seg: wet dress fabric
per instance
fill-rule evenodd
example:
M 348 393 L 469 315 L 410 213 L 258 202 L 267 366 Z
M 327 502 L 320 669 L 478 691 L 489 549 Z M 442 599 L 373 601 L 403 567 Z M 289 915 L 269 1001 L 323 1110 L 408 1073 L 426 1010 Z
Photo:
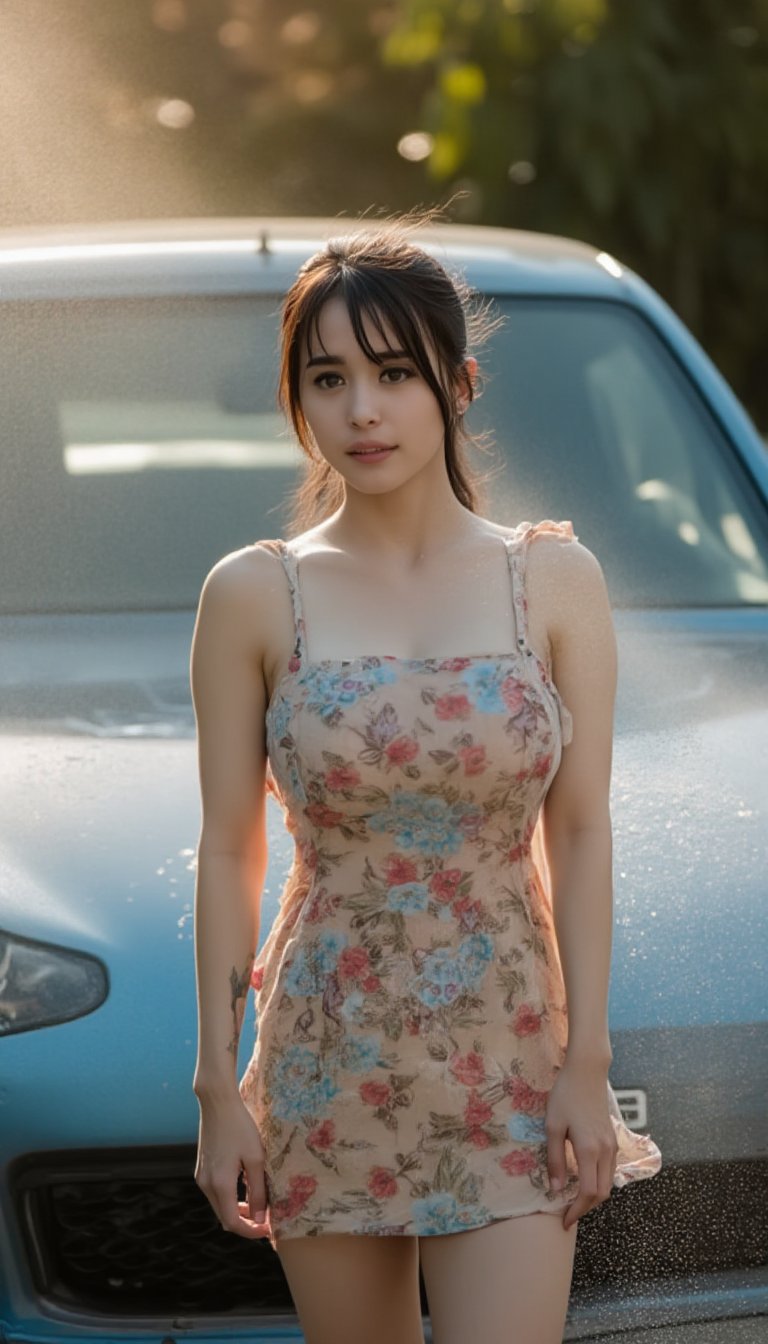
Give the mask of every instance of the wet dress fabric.
M 284 540 L 263 541 L 282 561 L 293 601 L 295 645 L 287 672 L 275 688 L 267 711 L 268 787 L 279 802 L 296 847 L 276 918 L 253 966 L 257 1040 L 239 1089 L 263 1143 L 271 1240 L 329 1233 L 426 1236 L 454 1233 L 518 1215 L 561 1211 L 578 1193 L 577 1167 L 569 1142 L 567 1183 L 560 1193 L 550 1190 L 544 1123 L 548 1094 L 566 1054 L 567 1012 L 539 822 L 542 803 L 572 736 L 572 719 L 545 667 L 527 641 L 526 559 L 532 537 L 546 533 L 576 541 L 571 522 L 546 520 L 498 537 L 508 556 L 517 645 L 507 653 L 421 659 L 361 655 L 348 660 L 307 661 L 297 556 Z M 609 1083 L 609 1108 L 618 1141 L 614 1186 L 656 1174 L 662 1159 L 653 1140 L 626 1127 Z

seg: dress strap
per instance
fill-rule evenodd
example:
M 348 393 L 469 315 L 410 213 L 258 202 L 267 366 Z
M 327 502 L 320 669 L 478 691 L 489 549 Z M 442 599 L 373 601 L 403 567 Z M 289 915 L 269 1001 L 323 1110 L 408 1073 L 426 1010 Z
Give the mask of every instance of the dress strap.
M 517 645 L 519 650 L 529 656 L 535 664 L 542 682 L 553 696 L 559 716 L 563 746 L 568 745 L 573 739 L 573 719 L 547 669 L 530 646 L 528 630 L 528 606 L 526 586 L 526 575 L 528 551 L 531 541 L 536 535 L 545 534 L 555 535 L 565 540 L 578 540 L 570 520 L 556 521 L 547 519 L 533 525 L 527 520 L 517 527 L 513 536 L 506 538 L 512 585 Z
M 555 521 L 547 519 L 533 525 L 527 520 L 518 525 L 513 536 L 505 538 L 510 566 L 516 634 L 518 648 L 527 649 L 529 636 L 528 631 L 528 606 L 526 581 L 528 552 L 530 543 L 535 536 L 545 534 L 555 535 L 567 540 L 578 540 L 570 520 Z
M 282 538 L 259 541 L 259 545 L 269 548 L 279 557 L 285 571 L 291 597 L 294 622 L 295 643 L 288 670 L 292 672 L 296 671 L 305 655 L 305 627 L 298 573 L 298 558 Z

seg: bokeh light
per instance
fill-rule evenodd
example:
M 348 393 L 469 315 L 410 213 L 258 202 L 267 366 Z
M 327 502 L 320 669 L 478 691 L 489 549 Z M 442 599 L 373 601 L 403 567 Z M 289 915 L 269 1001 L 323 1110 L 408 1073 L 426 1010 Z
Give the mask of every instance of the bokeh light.
M 305 70 L 291 76 L 287 82 L 290 94 L 300 103 L 307 104 L 319 102 L 328 96 L 332 91 L 334 84 L 333 78 L 327 72 L 320 70 Z
M 155 0 L 151 13 L 151 19 L 154 26 L 165 32 L 174 33 L 184 30 L 187 26 L 188 16 L 186 0 Z
M 303 45 L 311 42 L 317 38 L 321 28 L 321 17 L 315 10 L 306 10 L 293 15 L 282 25 L 280 36 L 283 41 L 291 45 Z
M 217 37 L 219 44 L 226 49 L 236 50 L 246 45 L 251 41 L 253 33 L 252 27 L 247 21 L 237 18 L 232 18 L 221 25 L 218 30 Z
M 508 173 L 508 178 L 514 185 L 521 186 L 528 185 L 536 179 L 536 169 L 534 164 L 527 160 L 519 160 L 514 162 L 509 166 Z
M 407 134 L 401 137 L 397 144 L 397 151 L 400 156 L 408 161 L 417 162 L 428 158 L 433 149 L 434 140 L 431 135 L 425 132 L 418 131 Z
M 190 103 L 182 99 L 175 98 L 173 99 L 155 100 L 152 104 L 154 118 L 163 127 L 173 130 L 183 130 L 188 128 L 195 119 L 194 109 Z

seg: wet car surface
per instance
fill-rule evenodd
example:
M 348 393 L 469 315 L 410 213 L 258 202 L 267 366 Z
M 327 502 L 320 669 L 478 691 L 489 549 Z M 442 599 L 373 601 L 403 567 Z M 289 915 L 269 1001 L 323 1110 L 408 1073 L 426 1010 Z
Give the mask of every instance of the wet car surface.
M 192 1178 L 199 1111 L 191 1088 L 196 1042 L 192 922 L 199 802 L 188 664 L 196 604 L 205 574 L 224 553 L 285 531 L 284 501 L 300 457 L 274 408 L 279 299 L 301 263 L 340 221 L 175 221 L 0 236 L 0 320 L 3 324 L 0 646 L 0 1094 L 0 1338 L 29 1341 L 186 1338 L 209 1341 L 302 1338 L 279 1263 L 271 1248 L 225 1235 Z M 471 427 L 496 429 L 490 515 L 498 523 L 565 517 L 602 562 L 613 602 L 620 657 L 613 778 L 615 925 L 611 990 L 612 1082 L 631 1127 L 652 1132 L 665 1161 L 657 1178 L 621 1191 L 581 1221 L 567 1338 L 655 1339 L 744 1341 L 766 1313 L 766 905 L 768 773 L 768 457 L 751 422 L 695 342 L 655 294 L 611 258 L 571 241 L 499 230 L 451 228 L 426 232 L 423 239 L 495 302 L 507 320 L 482 361 L 490 376 Z M 270 931 L 293 845 L 269 799 L 270 864 L 262 899 L 260 944 Z M 241 1073 L 253 1046 L 252 1005 L 241 1037 Z

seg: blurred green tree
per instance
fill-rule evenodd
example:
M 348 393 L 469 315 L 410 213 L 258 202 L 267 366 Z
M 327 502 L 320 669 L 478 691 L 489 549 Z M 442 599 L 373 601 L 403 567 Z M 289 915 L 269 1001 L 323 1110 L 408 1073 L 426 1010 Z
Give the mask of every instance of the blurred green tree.
M 434 187 L 465 188 L 464 219 L 561 233 L 595 243 L 634 268 L 657 287 L 698 336 L 765 430 L 768 425 L 768 384 L 765 379 L 768 325 L 768 4 L 763 0 L 701 0 L 695 5 L 678 0 L 402 0 L 397 21 L 382 42 L 382 60 L 391 67 L 428 74 L 419 127 L 433 143 L 421 170 Z

